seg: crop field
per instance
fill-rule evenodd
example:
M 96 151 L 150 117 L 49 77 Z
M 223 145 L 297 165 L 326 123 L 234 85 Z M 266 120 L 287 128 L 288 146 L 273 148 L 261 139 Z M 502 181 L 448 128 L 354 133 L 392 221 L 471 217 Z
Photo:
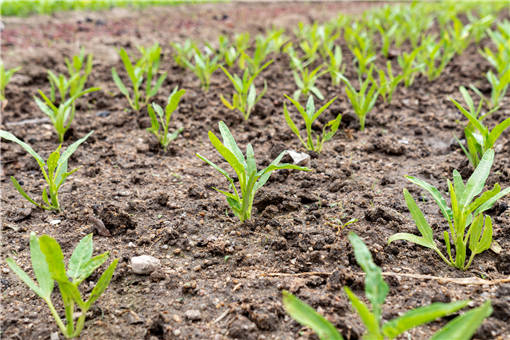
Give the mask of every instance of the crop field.
M 0 339 L 285 339 L 432 339 L 439 340 L 510 339 L 510 5 L 505 2 L 448 1 L 426 2 L 236 2 L 91 0 L 87 1 L 6 1 L 1 9 L 0 120 L 1 182 Z

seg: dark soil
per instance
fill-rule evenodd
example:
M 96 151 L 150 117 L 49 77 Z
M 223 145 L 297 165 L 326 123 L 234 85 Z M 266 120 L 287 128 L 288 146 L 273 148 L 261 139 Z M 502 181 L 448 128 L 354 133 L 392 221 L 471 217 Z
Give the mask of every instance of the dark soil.
M 403 200 L 402 190 L 405 186 L 416 197 L 439 238 L 446 225 L 431 198 L 403 178 L 407 173 L 427 180 L 446 192 L 446 180 L 456 168 L 466 177 L 472 172 L 453 136 L 462 136 L 464 119 L 447 98 L 459 97 L 458 86 L 473 84 L 488 91 L 484 75 L 490 64 L 478 54 L 478 46 L 471 46 L 462 56 L 454 58 L 440 78 L 432 83 L 419 76 L 411 88 L 398 88 L 390 105 L 379 102 L 367 118 L 367 130 L 362 133 L 342 87 L 331 87 L 327 75 L 317 84 L 327 99 L 339 96 L 319 125 L 343 112 L 341 130 L 309 163 L 314 172 L 276 171 L 257 196 L 252 220 L 242 225 L 229 211 L 224 198 L 211 187 L 227 187 L 223 178 L 194 155 L 198 152 L 225 166 L 207 139 L 207 130 L 218 131 L 218 121 L 225 120 L 240 145 L 253 144 L 259 167 L 266 165 L 283 149 L 304 150 L 283 121 L 283 93 L 291 94 L 295 89 L 286 57 L 279 56 L 259 79 L 267 79 L 269 90 L 246 123 L 240 113 L 228 111 L 219 101 L 219 93 L 230 94 L 231 86 L 222 72 L 215 73 L 210 92 L 204 93 L 194 75 L 175 66 L 168 43 L 188 37 L 209 41 L 219 34 L 248 31 L 254 34 L 268 27 L 295 27 L 298 21 L 329 20 L 340 12 L 355 13 L 368 7 L 363 3 L 285 4 L 226 4 L 156 8 L 131 13 L 126 9 L 89 13 L 61 13 L 51 16 L 3 19 L 2 54 L 7 67 L 23 66 L 6 89 L 8 102 L 0 126 L 26 141 L 46 157 L 59 144 L 50 122 L 29 120 L 45 118 L 32 99 L 38 88 L 48 91 L 46 68 L 64 72 L 64 58 L 77 53 L 81 45 L 94 54 L 94 68 L 88 84 L 103 88 L 81 100 L 66 146 L 92 130 L 96 131 L 71 159 L 69 167 L 81 167 L 61 190 L 62 213 L 47 213 L 24 201 L 10 183 L 9 176 L 15 175 L 29 193 L 38 198 L 42 182 L 36 162 L 14 143 L 2 143 L 2 258 L 12 255 L 25 270 L 30 270 L 28 240 L 30 231 L 55 237 L 68 257 L 79 239 L 94 231 L 95 253 L 107 251 L 120 260 L 110 287 L 90 312 L 81 338 L 90 339 L 315 339 L 311 332 L 290 319 L 281 305 L 281 290 L 287 289 L 319 310 L 340 329 L 346 339 L 360 339 L 364 328 L 341 290 L 345 284 L 362 296 L 364 278 L 346 236 L 351 229 L 363 238 L 383 271 L 397 273 L 384 277 L 391 287 L 383 317 L 388 320 L 410 309 L 438 301 L 472 300 L 472 308 L 491 298 L 494 312 L 477 332 L 476 339 L 510 339 L 510 284 L 470 285 L 397 275 L 403 273 L 452 278 L 504 279 L 510 276 L 510 221 L 509 198 L 502 199 L 491 212 L 494 223 L 494 239 L 503 249 L 499 255 L 489 250 L 477 256 L 469 271 L 463 272 L 447 266 L 433 251 L 403 241 L 387 245 L 388 237 L 397 232 L 418 233 Z M 111 79 L 111 67 L 123 69 L 115 49 L 125 47 L 133 55 L 137 45 L 147 46 L 158 41 L 164 50 L 162 68 L 170 73 L 155 101 L 162 105 L 176 84 L 187 90 L 172 125 L 185 130 L 164 154 L 145 130 L 149 123 L 145 109 L 139 114 L 132 112 Z M 5 339 L 47 339 L 57 330 L 43 301 L 18 280 L 2 260 L 0 277 L 3 309 L 0 318 L 0 335 Z M 489 185 L 499 182 L 503 188 L 510 186 L 510 138 L 507 132 L 500 139 Z M 145 254 L 161 259 L 161 268 L 146 277 L 132 273 L 129 258 Z M 445 319 L 410 331 L 412 339 L 424 339 L 445 324 Z M 490 125 L 510 115 L 508 94 L 500 110 L 489 119 Z M 347 77 L 353 78 L 352 55 L 343 46 Z M 98 219 L 103 222 L 112 236 L 97 235 Z M 359 221 L 342 230 L 338 228 L 352 217 Z

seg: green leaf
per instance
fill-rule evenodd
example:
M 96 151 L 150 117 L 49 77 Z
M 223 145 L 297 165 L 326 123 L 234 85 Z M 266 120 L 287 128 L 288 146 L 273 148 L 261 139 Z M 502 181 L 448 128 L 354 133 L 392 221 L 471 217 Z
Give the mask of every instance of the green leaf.
M 379 326 L 379 321 L 373 313 L 369 310 L 368 306 L 361 301 L 349 288 L 345 286 L 344 289 L 352 305 L 353 306 L 367 329 L 369 337 L 366 339 L 380 339 L 381 337 Z
M 129 97 L 129 93 L 127 89 L 118 75 L 116 70 L 114 69 L 116 68 L 112 68 L 112 75 L 114 82 L 121 92 L 123 94 L 128 97 Z
M 118 263 L 118 259 L 115 259 L 100 277 L 96 285 L 93 289 L 89 298 L 85 303 L 88 310 L 92 304 L 101 296 L 108 286 L 114 273 L 116 267 Z
M 388 239 L 388 243 L 390 243 L 397 240 L 403 240 L 418 244 L 425 247 L 432 249 L 436 249 L 437 247 L 435 244 L 424 238 L 413 234 L 407 233 L 397 233 L 393 235 Z
M 445 326 L 433 335 L 429 340 L 469 340 L 484 320 L 486 318 L 491 315 L 492 309 L 490 299 L 481 306 L 471 310 L 457 317 L 451 321 Z
M 36 160 L 40 167 L 44 167 L 45 163 L 41 156 L 40 156 L 27 144 L 20 140 L 12 134 L 9 132 L 2 130 L 0 130 L 0 138 L 2 138 L 16 143 L 19 145 Z
M 410 176 L 405 176 L 408 180 L 424 189 L 429 192 L 439 207 L 443 215 L 451 225 L 451 221 L 453 218 L 453 214 L 452 210 L 448 207 L 444 198 L 440 193 L 438 189 L 426 182 L 418 178 Z
M 500 123 L 490 132 L 488 140 L 488 147 L 493 147 L 495 143 L 501 134 L 509 127 L 510 127 L 510 117 Z
M 433 238 L 433 233 L 432 229 L 426 220 L 422 212 L 410 194 L 407 189 L 403 189 L 404 195 L 407 206 L 413 218 L 418 229 L 423 237 L 429 244 L 433 244 L 435 248 L 435 245 Z
M 282 291 L 283 299 L 283 305 L 288 314 L 297 321 L 304 326 L 309 327 L 316 333 L 321 340 L 344 340 L 340 334 L 332 324 L 310 306 L 287 291 Z
M 56 240 L 47 235 L 42 235 L 39 239 L 40 244 L 40 248 L 46 259 L 52 278 L 58 282 L 68 282 L 65 268 L 64 257 L 60 246 Z
M 306 147 L 306 144 L 302 138 L 301 138 L 299 130 L 295 124 L 292 120 L 290 116 L 285 102 L 284 104 L 284 116 L 287 123 L 293 133 L 298 137 L 302 144 Z
M 468 305 L 469 301 L 465 300 L 466 301 L 458 301 L 450 303 L 434 303 L 427 306 L 417 308 L 408 312 L 403 315 L 385 323 L 382 328 L 383 334 L 391 339 L 396 337 L 408 330 L 430 322 L 436 319 L 453 313 L 463 308 Z
M 473 221 L 470 227 L 470 231 L 469 247 L 473 254 L 472 255 L 478 254 L 490 248 L 492 241 L 493 230 L 492 225 L 492 221 L 490 216 L 486 216 L 485 221 L 485 226 L 482 235 L 482 228 L 484 225 L 484 216 L 480 214 Z
M 496 201 L 505 196 L 509 194 L 510 194 L 510 187 L 501 191 L 495 195 L 491 197 L 486 201 L 479 206 L 473 213 L 475 216 L 491 208 Z
M 475 196 L 476 196 L 482 191 L 491 169 L 494 157 L 494 149 L 488 149 L 483 156 L 479 164 L 471 176 L 466 183 L 465 190 L 463 194 L 459 199 L 459 204 L 463 207 L 469 204 Z
M 374 310 L 374 314 L 379 320 L 380 314 L 380 307 L 384 302 L 389 290 L 389 288 L 382 276 L 381 269 L 374 263 L 370 252 L 361 239 L 354 233 L 350 231 L 348 237 L 354 249 L 355 258 L 357 262 L 366 274 L 365 283 L 365 292 L 366 296 L 371 303 Z
M 67 275 L 75 282 L 81 274 L 83 270 L 84 265 L 92 258 L 93 248 L 92 234 L 88 234 L 88 235 L 82 238 L 78 244 L 73 252 L 69 261 Z
M 105 253 L 96 256 L 90 259 L 90 260 L 81 266 L 79 274 L 75 282 L 73 279 L 74 284 L 78 285 L 84 280 L 87 278 L 99 267 L 107 260 L 109 256 L 109 252 L 105 252 Z
M 94 133 L 94 131 L 90 131 L 87 135 L 80 139 L 75 142 L 66 148 L 66 149 L 62 154 L 59 160 L 59 166 L 61 166 L 65 163 L 66 165 L 69 158 L 83 142 L 85 142 L 90 135 Z
M 49 298 L 50 296 L 45 294 L 27 274 L 16 264 L 12 258 L 7 258 L 5 261 L 13 272 L 31 289 L 39 296 L 42 298 Z
M 33 231 L 30 235 L 30 243 L 31 261 L 34 274 L 39 284 L 39 287 L 43 296 L 49 299 L 54 287 L 54 283 L 52 278 L 50 272 L 49 266 L 45 256 L 41 250 L 40 243 L 38 238 Z
M 12 176 L 11 175 L 10 179 L 17 191 L 26 199 L 31 203 L 39 207 L 44 209 L 45 208 L 38 203 L 33 200 L 23 189 L 16 179 Z
M 246 163 L 243 155 L 235 140 L 230 132 L 230 131 L 226 125 L 223 121 L 219 121 L 219 128 L 223 141 L 224 144 L 228 150 L 232 152 L 232 154 L 236 157 L 238 161 L 242 166 L 243 170 L 246 166 Z

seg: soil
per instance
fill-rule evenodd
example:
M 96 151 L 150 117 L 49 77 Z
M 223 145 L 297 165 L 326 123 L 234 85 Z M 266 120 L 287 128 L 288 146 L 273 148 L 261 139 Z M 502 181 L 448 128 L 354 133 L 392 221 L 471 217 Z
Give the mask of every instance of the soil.
M 36 162 L 14 143 L 2 143 L 2 258 L 11 256 L 30 273 L 28 240 L 30 231 L 52 235 L 61 245 L 67 257 L 83 235 L 94 232 L 95 254 L 106 251 L 120 261 L 110 286 L 89 313 L 81 339 L 317 339 L 310 330 L 302 327 L 286 314 L 280 301 L 283 288 L 299 296 L 332 321 L 347 339 L 360 339 L 364 329 L 341 289 L 345 284 L 363 297 L 364 278 L 346 236 L 352 230 L 362 237 L 386 275 L 390 290 L 383 314 L 385 320 L 428 303 L 470 299 L 472 308 L 491 298 L 494 311 L 477 332 L 475 339 L 510 339 L 510 284 L 463 284 L 422 277 L 506 279 L 510 274 L 510 198 L 504 198 L 489 212 L 494 221 L 494 240 L 503 248 L 499 255 L 490 250 L 479 255 L 466 273 L 447 266 L 433 251 L 405 242 L 386 243 L 389 236 L 397 232 L 418 233 L 403 200 L 402 189 L 408 187 L 439 236 L 446 226 L 437 207 L 427 194 L 403 179 L 404 175 L 419 176 L 446 192 L 446 179 L 458 168 L 466 179 L 472 171 L 453 136 L 463 136 L 464 119 L 447 98 L 459 98 L 458 86 L 472 83 L 486 92 L 490 90 L 483 76 L 490 66 L 478 53 L 479 46 L 470 46 L 463 55 L 455 57 L 438 80 L 431 82 L 420 76 L 411 87 L 398 89 L 390 106 L 379 101 L 367 118 L 367 129 L 362 133 L 342 87 L 332 87 L 326 75 L 317 84 L 327 99 L 339 96 L 315 128 L 343 112 L 341 129 L 319 154 L 312 153 L 309 165 L 314 172 L 277 171 L 257 194 L 252 220 L 242 224 L 230 213 L 224 198 L 211 187 L 227 188 L 223 178 L 194 155 L 198 152 L 227 168 L 209 142 L 206 131 L 218 132 L 218 121 L 224 120 L 242 148 L 251 142 L 260 168 L 285 149 L 305 151 L 283 122 L 283 93 L 291 94 L 295 89 L 287 58 L 279 55 L 258 80 L 266 79 L 269 89 L 247 122 L 221 104 L 218 94 L 231 93 L 231 86 L 222 72 L 216 72 L 209 92 L 203 93 L 195 76 L 174 64 L 169 43 L 188 37 L 215 41 L 216 35 L 247 31 L 255 34 L 271 26 L 290 28 L 300 22 L 324 21 L 342 13 L 359 13 L 370 5 L 362 3 L 232 3 L 143 9 L 136 12 L 125 9 L 3 19 L 2 57 L 7 67 L 22 66 L 7 88 L 8 104 L 2 115 L 1 126 L 29 143 L 45 157 L 58 146 L 56 135 L 32 99 L 38 89 L 49 91 L 45 69 L 65 71 L 64 58 L 77 53 L 81 45 L 94 55 L 94 68 L 88 83 L 103 89 L 79 100 L 77 116 L 64 144 L 68 145 L 92 130 L 96 131 L 71 158 L 70 167 L 81 167 L 61 189 L 62 213 L 43 212 L 20 197 L 8 179 L 14 174 L 32 196 L 39 197 L 42 182 Z M 170 74 L 154 100 L 162 105 L 176 84 L 187 91 L 173 119 L 172 128 L 183 127 L 184 131 L 165 154 L 145 128 L 150 124 L 145 110 L 133 113 L 111 79 L 111 67 L 123 68 L 115 50 L 121 47 L 136 55 L 136 45 L 147 46 L 158 41 L 165 51 L 161 67 Z M 3 309 L 0 318 L 0 335 L 5 339 L 48 339 L 57 329 L 43 301 L 21 283 L 2 260 L 0 277 Z M 510 186 L 510 133 L 501 136 L 488 186 L 500 182 L 502 189 Z M 150 275 L 136 275 L 130 268 L 131 257 L 148 254 L 159 258 L 162 266 Z M 413 339 L 425 339 L 453 317 L 449 317 L 408 332 Z M 501 109 L 487 120 L 491 125 L 510 115 L 510 98 L 507 94 Z M 342 42 L 347 78 L 355 78 L 352 56 Z M 98 219 L 103 222 L 112 236 L 97 235 Z M 99 275 L 93 274 L 82 287 L 88 293 Z M 341 225 L 352 218 L 359 219 L 342 230 Z

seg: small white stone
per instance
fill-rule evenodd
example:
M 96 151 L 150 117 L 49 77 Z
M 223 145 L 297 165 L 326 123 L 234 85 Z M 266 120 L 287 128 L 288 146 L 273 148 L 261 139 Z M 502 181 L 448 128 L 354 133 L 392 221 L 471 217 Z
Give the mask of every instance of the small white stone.
M 62 220 L 56 219 L 55 220 L 51 220 L 50 223 L 52 225 L 56 225 L 62 222 L 60 221 Z
M 135 246 L 136 245 L 132 242 L 129 242 L 128 245 L 129 248 L 134 248 Z
M 188 320 L 195 321 L 201 320 L 201 312 L 198 310 L 188 310 L 185 312 L 185 316 Z
M 53 332 L 52 334 L 51 332 L 50 339 L 51 340 L 59 340 L 60 338 L 58 333 L 57 332 Z
M 143 274 L 147 275 L 159 268 L 160 264 L 160 260 L 152 256 L 146 255 L 141 255 L 143 256 L 138 256 L 131 258 L 131 265 L 132 269 L 135 274 Z
M 307 163 L 310 158 L 310 155 L 306 153 L 303 153 L 297 152 L 293 150 L 288 150 L 287 152 L 292 159 L 294 164 L 299 165 Z

